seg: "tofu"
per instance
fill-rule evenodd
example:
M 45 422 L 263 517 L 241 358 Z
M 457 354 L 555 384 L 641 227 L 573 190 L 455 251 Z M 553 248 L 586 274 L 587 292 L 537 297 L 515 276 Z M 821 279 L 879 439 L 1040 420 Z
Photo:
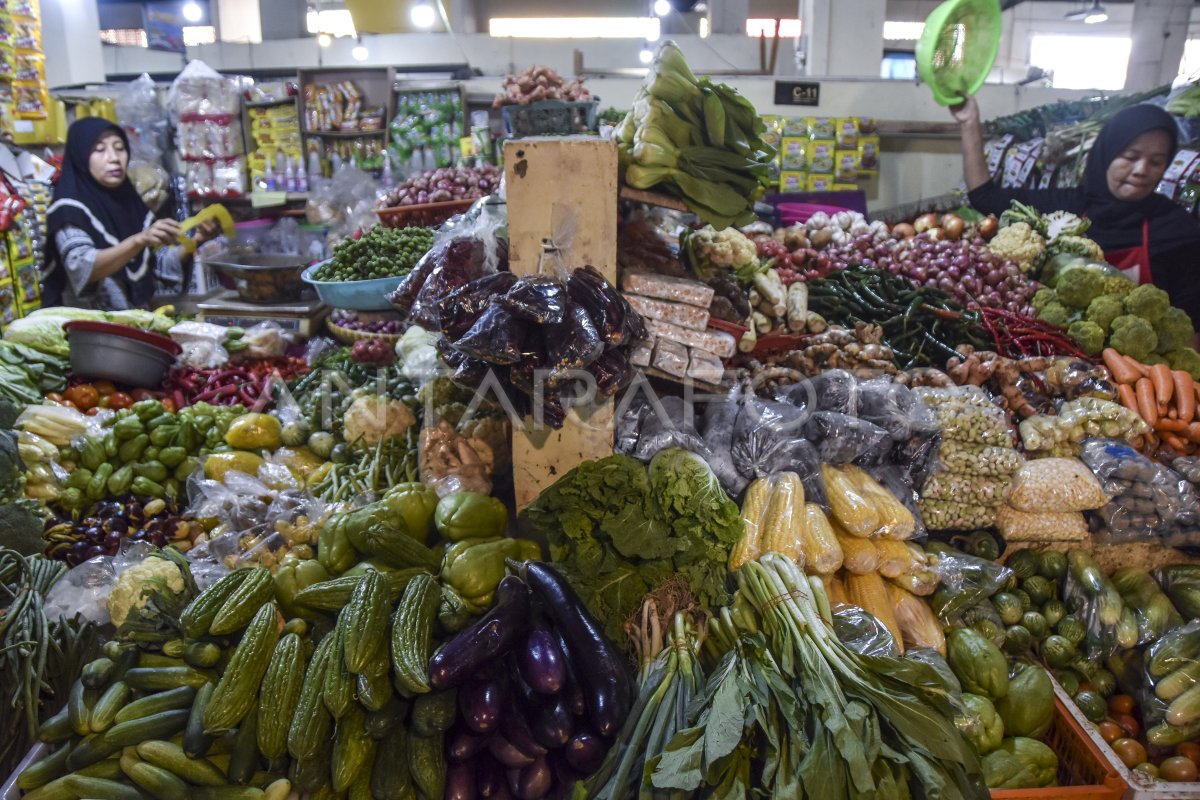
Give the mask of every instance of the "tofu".
M 622 278 L 622 291 L 651 298 L 688 304 L 707 310 L 714 296 L 714 290 L 705 284 L 695 280 L 674 277 L 642 272 L 625 272 Z
M 687 346 L 707 351 L 722 359 L 731 357 L 737 352 L 737 341 L 735 337 L 725 332 L 709 330 L 699 331 L 682 327 L 655 319 L 645 319 L 647 330 L 651 335 Z
M 686 328 L 702 331 L 707 327 L 709 319 L 709 310 L 692 305 L 643 297 L 635 294 L 626 293 L 624 296 L 637 313 L 644 318 L 656 319 Z
M 655 345 L 652 366 L 666 373 L 681 378 L 685 378 L 689 365 L 689 355 L 686 346 L 670 340 L 659 338 Z
M 694 347 L 689 353 L 690 359 L 686 377 L 712 384 L 721 384 L 724 373 L 724 366 L 720 358 L 709 352 Z

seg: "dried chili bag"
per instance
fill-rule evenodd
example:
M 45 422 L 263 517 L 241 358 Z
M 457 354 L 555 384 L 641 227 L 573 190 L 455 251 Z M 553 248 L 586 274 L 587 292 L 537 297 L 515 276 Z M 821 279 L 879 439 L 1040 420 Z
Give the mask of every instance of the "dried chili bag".
M 562 322 L 569 300 L 566 289 L 560 280 L 540 275 L 520 278 L 508 289 L 501 301 L 505 308 L 516 317 L 540 324 L 557 324 Z
M 442 333 L 451 340 L 456 340 L 465 334 L 478 320 L 493 298 L 506 292 L 518 280 L 511 272 L 497 272 L 471 281 L 455 289 L 441 299 L 437 304 Z
M 584 307 L 574 304 L 569 306 L 562 322 L 556 325 L 545 326 L 544 335 L 547 347 L 547 366 L 550 370 L 549 384 L 554 387 L 570 377 L 568 373 L 572 370 L 583 369 L 600 356 L 604 349 L 604 342 Z
M 480 316 L 474 325 L 460 338 L 453 343 L 455 348 L 469 356 L 492 364 L 507 365 L 520 361 L 522 355 L 522 344 L 524 337 L 526 324 L 515 318 L 499 304 L 498 299 L 494 299 Z
M 566 285 L 571 300 L 586 310 L 604 342 L 614 345 L 629 343 L 646 337 L 645 327 L 640 317 L 620 294 L 594 267 L 587 266 L 574 270 Z

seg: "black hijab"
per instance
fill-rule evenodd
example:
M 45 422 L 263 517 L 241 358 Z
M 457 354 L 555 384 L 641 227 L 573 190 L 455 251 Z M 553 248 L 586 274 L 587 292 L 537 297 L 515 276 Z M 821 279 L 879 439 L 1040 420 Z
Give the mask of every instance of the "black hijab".
M 101 137 L 109 133 L 117 133 L 129 151 L 129 140 L 124 130 L 104 118 L 88 117 L 76 121 L 69 127 L 61 172 L 55 187 L 48 217 L 48 269 L 46 283 L 52 300 L 56 290 L 60 297 L 67 278 L 55 242 L 58 231 L 70 225 L 87 233 L 97 249 L 104 249 L 144 230 L 153 220 L 153 216 L 128 177 L 116 188 L 102 186 L 90 173 L 89 162 L 93 147 Z M 154 252 L 149 248 L 114 275 L 133 304 L 140 305 L 148 301 L 153 289 Z
M 1090 151 L 1085 169 L 1083 190 L 1084 212 L 1093 223 L 1087 234 L 1097 242 L 1105 252 L 1141 246 L 1143 222 L 1149 220 L 1149 243 L 1151 257 L 1189 245 L 1200 246 L 1200 224 L 1181 207 L 1168 198 L 1156 192 L 1139 201 L 1121 201 L 1108 190 L 1107 171 L 1112 161 L 1140 134 L 1153 130 L 1162 130 L 1170 136 L 1172 156 L 1177 148 L 1177 127 L 1171 115 L 1158 106 L 1139 104 L 1122 109 L 1104 125 Z

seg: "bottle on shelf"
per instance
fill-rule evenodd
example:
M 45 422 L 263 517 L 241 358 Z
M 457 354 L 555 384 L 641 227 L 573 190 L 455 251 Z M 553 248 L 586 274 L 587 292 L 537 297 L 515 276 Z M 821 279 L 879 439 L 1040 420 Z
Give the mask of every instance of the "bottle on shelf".
M 296 171 L 290 156 L 286 161 L 284 173 L 284 188 L 287 193 L 295 193 L 299 191 L 297 180 Z
M 323 178 L 323 170 L 319 153 L 315 150 L 310 150 L 308 157 L 308 165 L 307 169 L 310 187 L 318 180 Z

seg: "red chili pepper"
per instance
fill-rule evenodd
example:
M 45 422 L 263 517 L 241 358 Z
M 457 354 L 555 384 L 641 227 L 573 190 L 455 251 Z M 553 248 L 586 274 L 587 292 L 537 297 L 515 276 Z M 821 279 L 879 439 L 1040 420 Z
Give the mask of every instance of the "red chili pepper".
M 176 409 L 181 409 L 187 404 L 183 392 L 176 388 L 172 393 L 172 398 L 175 404 Z
M 233 385 L 226 385 L 206 390 L 193 398 L 193 402 L 208 402 L 218 404 L 221 399 L 237 394 L 237 387 Z
M 254 384 L 246 384 L 238 389 L 238 395 L 241 402 L 249 407 L 255 406 L 257 399 L 251 392 L 248 387 Z

